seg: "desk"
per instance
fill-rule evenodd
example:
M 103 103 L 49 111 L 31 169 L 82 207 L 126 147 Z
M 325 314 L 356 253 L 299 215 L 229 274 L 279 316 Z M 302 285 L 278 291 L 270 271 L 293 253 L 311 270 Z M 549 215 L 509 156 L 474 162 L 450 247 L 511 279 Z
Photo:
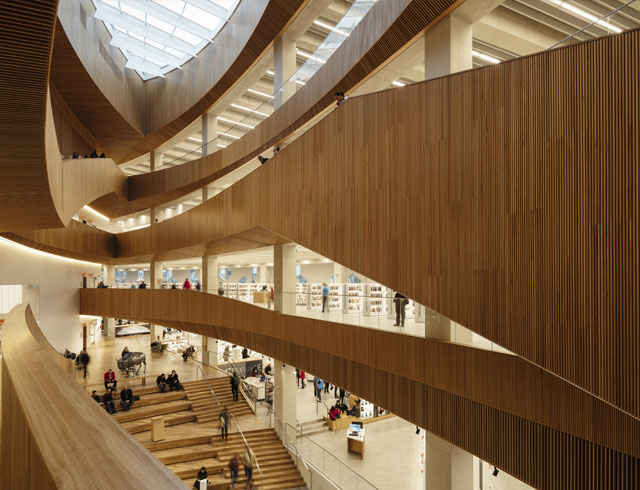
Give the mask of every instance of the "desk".
M 357 433 L 352 430 L 352 426 L 351 425 L 347 433 L 348 451 L 359 453 L 364 458 L 364 451 L 365 447 L 364 445 L 365 429 L 361 428 Z
M 265 382 L 261 382 L 260 378 L 254 377 L 248 377 L 243 380 L 245 384 L 252 397 L 257 400 L 265 400 Z M 273 382 L 273 376 L 267 376 L 267 379 Z
M 261 291 L 257 292 L 253 292 L 253 303 L 256 304 L 268 304 L 272 302 L 271 297 L 271 292 L 269 291 Z

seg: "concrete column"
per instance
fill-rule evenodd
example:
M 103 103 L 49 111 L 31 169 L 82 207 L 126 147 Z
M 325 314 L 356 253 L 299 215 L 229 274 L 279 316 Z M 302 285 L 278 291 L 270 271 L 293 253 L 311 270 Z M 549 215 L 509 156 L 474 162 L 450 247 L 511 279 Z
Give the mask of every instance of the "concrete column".
M 202 191 L 202 201 L 203 203 L 207 201 L 209 198 L 209 188 L 206 186 L 205 186 L 201 189 Z
M 163 272 L 163 266 L 162 262 L 151 262 L 150 267 L 150 284 L 147 286 L 152 289 L 161 289 L 162 276 Z M 163 326 L 159 325 L 150 324 L 150 342 L 154 341 L 158 337 L 162 338 Z
M 334 283 L 338 284 L 341 283 L 348 283 L 348 269 L 340 264 L 334 263 L 333 273 L 334 279 Z
M 218 117 L 214 114 L 206 113 L 201 116 L 202 145 L 202 156 L 205 156 L 215 152 L 217 149 L 217 145 L 216 141 L 210 142 L 217 138 L 218 126 Z
M 425 490 L 477 490 L 480 486 L 480 473 L 482 469 L 482 461 L 478 458 L 467 452 L 428 432 L 425 438 Z
M 274 245 L 274 310 L 283 313 L 295 313 L 295 296 L 296 278 L 295 274 L 296 264 L 296 245 L 293 243 Z
M 161 151 L 157 150 L 154 150 L 150 152 L 150 172 L 152 172 L 159 168 L 163 165 L 163 155 Z
M 218 256 L 204 256 L 202 259 L 201 282 L 202 286 L 204 292 L 208 292 L 212 294 L 217 294 L 217 290 L 219 285 L 218 264 Z
M 267 279 L 266 267 L 265 265 L 261 265 L 259 266 L 258 267 L 258 274 L 255 279 L 256 284 L 257 283 L 265 283 L 267 282 L 266 277 Z
M 296 89 L 295 82 L 287 82 L 287 80 L 296 72 L 296 42 L 292 40 L 280 37 L 274 43 L 274 103 L 274 110 L 278 109 L 289 98 L 294 94 Z
M 111 265 L 104 265 L 104 276 L 103 278 L 104 284 L 111 288 L 113 288 L 115 284 L 115 266 Z
M 284 427 L 287 423 L 294 427 L 296 426 L 297 401 L 297 389 L 295 372 L 295 368 L 290 365 L 286 365 L 281 361 L 274 359 L 273 369 L 274 375 L 274 390 L 273 405 L 275 414 L 282 426 L 276 425 L 276 431 L 279 437 L 284 441 Z
M 472 24 L 463 18 L 453 15 L 449 15 L 425 34 L 425 81 L 472 68 Z
M 218 367 L 218 340 L 210 337 L 203 337 L 203 364 L 213 367 Z

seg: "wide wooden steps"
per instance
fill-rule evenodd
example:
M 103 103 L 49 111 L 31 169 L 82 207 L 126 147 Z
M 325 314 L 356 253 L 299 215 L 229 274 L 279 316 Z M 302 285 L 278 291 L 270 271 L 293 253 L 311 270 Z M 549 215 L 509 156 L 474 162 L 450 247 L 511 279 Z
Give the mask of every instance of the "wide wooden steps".
M 181 412 L 171 415 L 165 417 L 165 426 L 179 425 L 180 424 L 196 421 L 196 414 L 191 410 Z M 148 421 L 138 422 L 130 425 L 123 423 L 123 427 L 130 433 L 133 434 L 152 430 L 151 429 L 151 423 L 149 419 Z
M 115 417 L 117 421 L 122 423 L 137 420 L 154 417 L 154 416 L 170 414 L 191 409 L 191 404 L 189 401 L 179 400 L 177 401 L 172 401 L 136 408 L 135 403 L 129 411 L 117 413 L 114 417 Z
M 215 393 L 215 398 L 211 391 L 208 383 L 203 380 L 187 382 L 183 384 L 188 399 L 192 404 L 192 408 L 196 414 L 198 423 L 217 422 L 221 408 L 226 406 L 230 413 L 237 417 L 254 414 L 244 398 L 240 395 L 237 402 L 233 399 L 228 376 L 223 378 L 213 378 L 209 382 Z

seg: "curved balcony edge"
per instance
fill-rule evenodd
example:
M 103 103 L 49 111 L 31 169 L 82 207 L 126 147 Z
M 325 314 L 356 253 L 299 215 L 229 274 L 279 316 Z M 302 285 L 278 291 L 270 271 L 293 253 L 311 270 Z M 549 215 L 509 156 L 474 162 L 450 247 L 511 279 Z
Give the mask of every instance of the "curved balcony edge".
M 88 396 L 69 374 L 74 368 L 71 360 L 65 359 L 50 346 L 38 326 L 27 303 L 14 307 L 3 324 L 2 355 L 2 488 L 17 488 L 68 489 L 157 488 L 183 489 L 185 484 L 153 456 Z

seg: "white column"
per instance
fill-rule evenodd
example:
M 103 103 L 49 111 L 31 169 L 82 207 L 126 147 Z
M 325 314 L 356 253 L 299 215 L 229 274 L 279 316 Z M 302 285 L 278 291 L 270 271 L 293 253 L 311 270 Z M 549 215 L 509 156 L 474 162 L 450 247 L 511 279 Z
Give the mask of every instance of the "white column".
M 425 81 L 472 68 L 472 24 L 463 18 L 453 15 L 449 15 L 425 34 Z
M 161 289 L 162 278 L 163 270 L 163 266 L 162 262 L 151 262 L 150 267 L 150 284 L 147 286 L 152 289 Z M 150 342 L 155 341 L 159 336 L 162 341 L 162 336 L 163 326 L 152 324 L 150 324 Z
M 217 294 L 217 290 L 219 285 L 218 266 L 218 256 L 203 256 L 202 261 L 201 282 L 203 291 L 213 294 Z
M 202 156 L 208 155 L 217 151 L 217 144 L 215 141 L 211 142 L 217 138 L 218 124 L 218 118 L 216 114 L 205 113 L 201 117 L 202 146 Z
M 296 426 L 297 401 L 297 388 L 296 383 L 295 368 L 290 365 L 286 365 L 281 361 L 274 359 L 273 369 L 274 375 L 274 395 L 273 399 L 274 413 L 282 425 L 281 427 L 276 424 L 276 431 L 281 440 L 284 440 L 284 427 L 287 423 L 294 427 Z
M 161 151 L 157 150 L 154 150 L 150 152 L 150 172 L 152 172 L 160 168 L 163 164 L 163 155 Z
M 115 266 L 111 265 L 103 265 L 104 271 L 104 276 L 103 280 L 105 285 L 111 288 L 113 288 L 115 284 Z
M 274 110 L 278 109 L 285 102 L 294 94 L 296 89 L 295 82 L 288 82 L 282 86 L 296 71 L 296 42 L 292 40 L 280 37 L 274 43 L 274 103 Z
M 208 337 L 203 337 L 203 364 L 213 367 L 218 367 L 218 340 L 214 338 Z M 204 349 L 206 344 L 206 350 Z
M 478 490 L 480 483 L 480 472 L 482 468 L 482 461 L 478 458 L 467 452 L 428 432 L 425 438 L 425 490 Z
M 295 293 L 296 279 L 295 275 L 296 263 L 296 245 L 293 243 L 274 245 L 274 310 L 283 313 L 295 313 Z

